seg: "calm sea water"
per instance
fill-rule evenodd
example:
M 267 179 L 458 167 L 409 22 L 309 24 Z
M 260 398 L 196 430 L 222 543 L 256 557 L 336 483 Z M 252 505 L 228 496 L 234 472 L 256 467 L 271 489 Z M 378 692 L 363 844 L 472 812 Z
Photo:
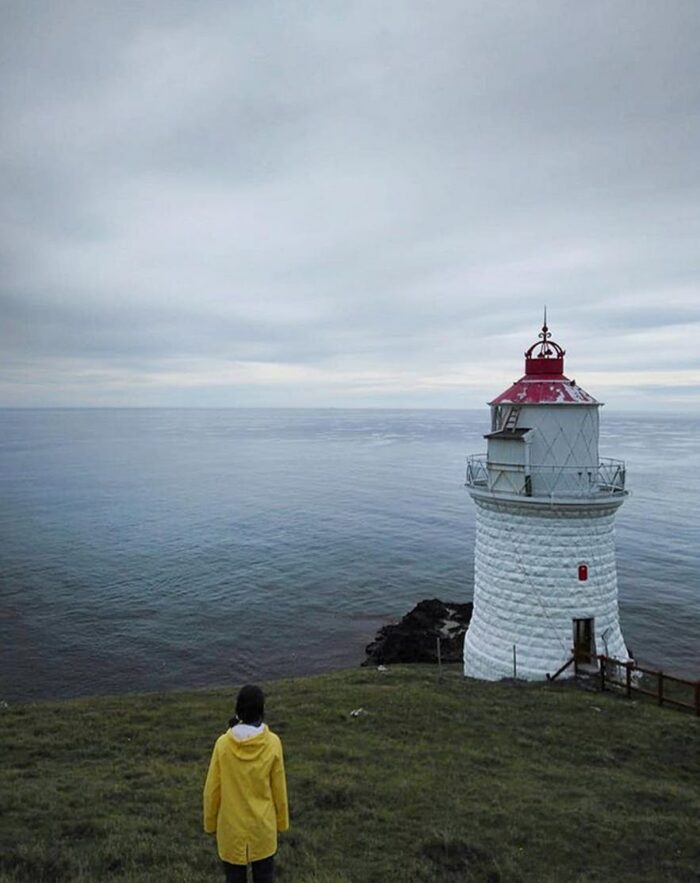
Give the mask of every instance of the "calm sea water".
M 377 627 L 426 597 L 468 601 L 473 583 L 474 509 L 463 486 L 465 455 L 483 450 L 488 412 L 339 410 L 232 410 L 45 410 L 0 412 L 0 699 L 9 700 L 221 684 L 325 670 L 359 663 Z M 625 638 L 637 656 L 690 676 L 700 675 L 700 512 L 700 420 L 688 417 L 603 414 L 601 454 L 626 459 L 631 496 L 619 512 L 617 526 L 621 618 Z

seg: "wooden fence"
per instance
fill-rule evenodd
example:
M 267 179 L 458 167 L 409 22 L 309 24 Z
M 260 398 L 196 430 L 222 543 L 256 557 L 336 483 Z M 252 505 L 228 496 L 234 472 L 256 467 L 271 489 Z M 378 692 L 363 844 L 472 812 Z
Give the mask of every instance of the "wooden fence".
M 655 698 L 659 706 L 666 704 L 695 711 L 696 716 L 700 716 L 700 681 L 692 681 L 654 669 L 639 665 L 634 660 L 622 661 L 603 655 L 598 656 L 601 690 L 616 688 L 623 690 L 629 698 L 635 693 Z M 655 689 L 650 689 L 651 684 L 655 684 Z
M 572 665 L 576 674 L 585 673 L 590 674 L 595 665 L 599 674 L 601 690 L 611 689 L 624 692 L 630 699 L 635 693 L 656 699 L 659 706 L 668 705 L 693 711 L 700 717 L 700 680 L 693 681 L 640 665 L 633 660 L 623 661 L 606 655 L 580 656 L 574 655 L 553 675 L 546 678 L 550 681 L 555 679 Z

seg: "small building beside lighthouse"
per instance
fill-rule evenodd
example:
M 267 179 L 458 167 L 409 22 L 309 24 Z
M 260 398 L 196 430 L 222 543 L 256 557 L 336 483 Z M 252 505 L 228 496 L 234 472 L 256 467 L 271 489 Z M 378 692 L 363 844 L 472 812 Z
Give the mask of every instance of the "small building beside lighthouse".
M 525 375 L 490 402 L 491 422 L 486 454 L 468 456 L 466 486 L 476 508 L 475 574 L 473 615 L 464 642 L 464 675 L 489 680 L 511 677 L 542 679 L 558 670 L 576 652 L 580 659 L 603 653 L 621 659 L 629 658 L 619 624 L 614 528 L 615 513 L 626 497 L 624 462 L 599 458 L 599 410 L 602 404 L 564 374 L 564 350 L 552 340 L 545 320 L 538 341 L 525 352 Z

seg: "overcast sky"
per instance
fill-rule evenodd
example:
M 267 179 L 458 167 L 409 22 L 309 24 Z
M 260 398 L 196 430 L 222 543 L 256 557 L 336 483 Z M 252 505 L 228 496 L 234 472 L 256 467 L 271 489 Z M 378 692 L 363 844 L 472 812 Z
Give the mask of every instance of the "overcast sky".
M 6 2 L 1 2 L 2 131 L 0 405 L 374 406 L 479 407 L 522 373 L 522 352 L 537 336 L 545 302 L 554 336 L 567 350 L 566 373 L 611 408 L 700 410 L 700 2 L 694 0 L 417 2 L 215 0 Z

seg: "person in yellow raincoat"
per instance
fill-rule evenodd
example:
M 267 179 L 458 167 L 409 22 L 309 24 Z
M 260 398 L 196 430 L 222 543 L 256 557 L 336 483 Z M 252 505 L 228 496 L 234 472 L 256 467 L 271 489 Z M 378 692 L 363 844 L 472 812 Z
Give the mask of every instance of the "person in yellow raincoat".
M 286 782 L 281 741 L 263 722 L 264 710 L 264 694 L 258 686 L 248 685 L 240 690 L 236 703 L 235 717 L 230 721 L 230 727 L 215 743 L 203 792 L 204 832 L 216 833 L 219 858 L 223 861 L 227 883 L 246 883 L 248 862 L 252 864 L 253 883 L 272 883 L 274 876 L 274 856 L 277 850 L 277 833 L 288 829 L 289 823 Z

